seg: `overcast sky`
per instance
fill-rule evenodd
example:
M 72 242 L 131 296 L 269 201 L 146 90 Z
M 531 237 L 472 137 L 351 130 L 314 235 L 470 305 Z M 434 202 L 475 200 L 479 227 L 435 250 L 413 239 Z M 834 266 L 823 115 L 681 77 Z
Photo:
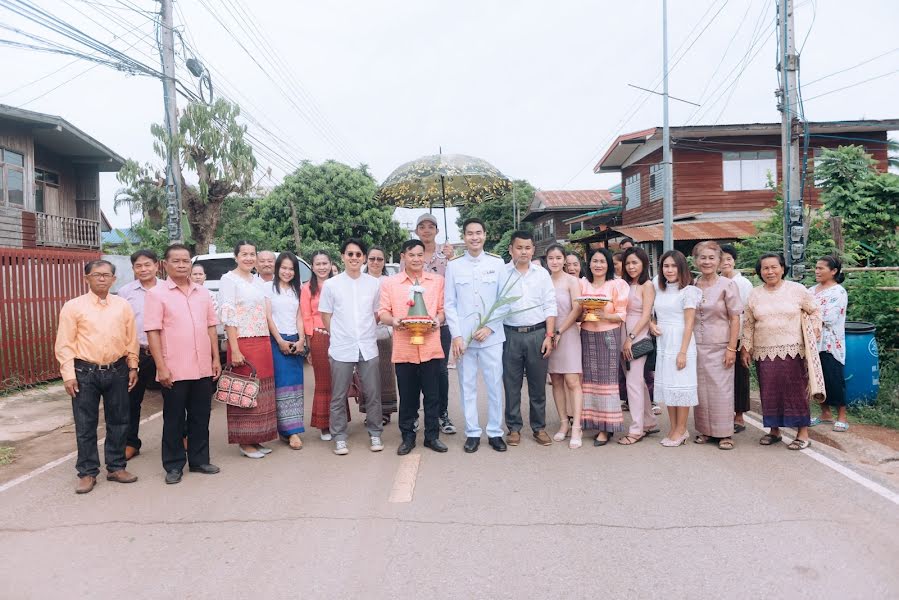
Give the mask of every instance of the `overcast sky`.
M 616 135 L 661 124 L 661 99 L 626 86 L 654 87 L 661 77 L 661 0 L 420 1 L 180 0 L 174 19 L 188 43 L 211 69 L 215 90 L 240 103 L 250 119 L 250 132 L 270 149 L 259 148 L 260 167 L 271 167 L 276 180 L 301 159 L 365 162 L 379 182 L 402 162 L 439 151 L 481 156 L 512 178 L 525 178 L 540 189 L 605 189 L 619 181 L 617 175 L 593 175 L 592 167 Z M 674 65 L 670 77 L 670 95 L 702 104 L 702 108 L 671 102 L 671 125 L 779 121 L 773 92 L 777 86 L 775 69 L 774 0 L 670 0 L 669 5 L 669 47 Z M 803 48 L 801 65 L 808 120 L 838 120 L 899 117 L 899 50 L 895 36 L 899 5 L 895 0 L 796 0 L 796 31 Z M 129 76 L 105 67 L 57 55 L 0 47 L 5 76 L 0 83 L 0 103 L 60 115 L 126 157 L 154 162 L 149 125 L 162 119 L 161 83 L 153 78 Z M 103 0 L 100 6 L 84 0 L 33 0 L 36 4 L 99 39 L 158 69 L 151 20 L 133 7 L 155 11 L 159 3 L 149 0 Z M 102 177 L 102 207 L 115 225 L 128 225 L 128 216 L 111 210 L 117 182 L 109 175 Z M 0 7 L 0 21 L 50 38 L 54 35 Z M 265 74 L 204 6 L 208 5 L 269 74 Z M 257 28 L 274 51 L 274 56 L 257 45 Z M 885 53 L 867 64 L 814 81 Z M 246 10 L 254 21 L 234 17 Z M 181 67 L 187 86 L 196 85 Z M 5 30 L 0 37 L 21 39 Z

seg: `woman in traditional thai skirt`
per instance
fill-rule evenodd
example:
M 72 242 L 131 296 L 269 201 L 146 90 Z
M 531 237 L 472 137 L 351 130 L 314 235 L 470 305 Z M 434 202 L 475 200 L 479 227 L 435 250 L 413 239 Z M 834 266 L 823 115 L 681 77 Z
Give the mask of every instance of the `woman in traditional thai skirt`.
M 292 252 L 283 252 L 277 258 L 275 264 L 275 281 L 263 284 L 269 301 L 267 316 L 271 340 L 271 345 L 274 367 L 278 431 L 280 436 L 292 449 L 299 450 L 303 445 L 300 435 L 304 430 L 303 356 L 306 352 L 305 336 L 299 335 L 303 325 L 300 310 L 300 268 L 298 258 Z
M 256 263 L 256 246 L 250 242 L 241 241 L 236 244 L 234 251 L 237 267 L 221 277 L 219 293 L 219 309 L 228 340 L 227 361 L 233 365 L 236 373 L 248 375 L 254 368 L 260 384 L 256 407 L 249 409 L 227 405 L 228 442 L 239 445 L 240 451 L 246 457 L 259 459 L 272 451 L 261 444 L 277 438 L 277 427 L 273 364 L 266 312 L 267 300 L 262 286 L 257 283 L 252 271 Z
M 313 276 L 301 289 L 301 310 L 306 341 L 314 376 L 314 389 L 311 426 L 321 429 L 320 436 L 323 441 L 331 441 L 330 426 L 331 377 L 328 352 L 330 341 L 329 334 L 325 328 L 318 307 L 322 286 L 326 280 L 333 276 L 333 265 L 330 255 L 324 250 L 316 250 L 311 256 Z M 348 408 L 346 420 L 350 421 L 350 413 Z
M 582 429 L 599 431 L 594 439 L 594 446 L 602 446 L 608 443 L 615 431 L 623 431 L 624 427 L 618 384 L 618 373 L 620 357 L 619 330 L 626 314 L 629 290 L 628 283 L 614 277 L 612 255 L 606 248 L 591 249 L 587 254 L 588 269 L 585 279 L 581 280 L 581 296 L 601 296 L 611 299 L 602 310 L 596 311 L 597 321 L 583 321 L 581 328 L 584 408 L 582 414 Z
M 736 282 L 718 274 L 723 251 L 715 241 L 705 241 L 696 245 L 693 250 L 694 261 L 701 274 L 694 284 L 702 291 L 702 297 L 697 308 L 694 334 L 697 350 L 697 362 L 698 404 L 694 410 L 694 422 L 697 434 L 693 441 L 698 444 L 705 444 L 711 439 L 717 440 L 719 450 L 730 450 L 734 448 L 734 367 L 737 355 L 737 344 L 740 332 L 740 316 L 744 310 Z
M 815 270 L 816 285 L 810 288 L 821 314 L 822 324 L 822 332 L 818 347 L 826 391 L 826 401 L 821 406 L 821 417 L 812 419 L 811 426 L 821 423 L 829 423 L 833 421 L 832 408 L 836 407 L 838 411 L 837 419 L 832 428 L 834 432 L 844 432 L 848 430 L 844 370 L 846 354 L 845 343 L 845 323 L 848 304 L 848 294 L 841 284 L 844 279 L 841 260 L 831 255 L 818 259 Z
M 742 338 L 741 358 L 747 366 L 754 359 L 759 383 L 764 426 L 771 431 L 760 439 L 760 445 L 772 445 L 781 440 L 780 427 L 792 427 L 797 429 L 797 437 L 788 447 L 794 451 L 809 447 L 808 430 L 810 423 L 809 394 L 809 380 L 806 362 L 808 358 L 803 330 L 803 314 L 810 321 L 812 329 L 820 331 L 819 311 L 814 299 L 801 284 L 784 280 L 785 266 L 783 257 L 777 254 L 770 253 L 761 255 L 756 265 L 756 272 L 764 283 L 751 291 L 746 308 Z

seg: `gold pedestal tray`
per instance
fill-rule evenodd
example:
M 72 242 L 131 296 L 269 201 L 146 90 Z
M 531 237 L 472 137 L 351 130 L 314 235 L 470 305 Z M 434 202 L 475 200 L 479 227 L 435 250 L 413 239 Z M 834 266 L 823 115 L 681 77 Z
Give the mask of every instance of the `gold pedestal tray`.
M 599 320 L 597 313 L 604 310 L 605 306 L 611 301 L 609 298 L 593 296 L 586 296 L 582 297 L 576 298 L 576 302 L 581 306 L 584 312 L 584 316 L 583 321 L 588 322 L 594 322 Z
M 429 317 L 408 317 L 401 320 L 401 324 L 411 333 L 410 343 L 414 345 L 422 345 L 424 342 L 424 335 L 434 327 L 435 321 Z

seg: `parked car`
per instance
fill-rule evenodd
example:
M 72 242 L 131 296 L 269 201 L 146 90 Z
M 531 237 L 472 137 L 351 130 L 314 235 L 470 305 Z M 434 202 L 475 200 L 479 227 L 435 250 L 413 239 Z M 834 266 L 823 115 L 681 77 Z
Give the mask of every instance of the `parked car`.
M 218 294 L 221 277 L 226 273 L 236 268 L 236 260 L 232 253 L 199 254 L 192 259 L 192 264 L 202 264 L 206 273 L 205 286 L 215 298 Z M 311 266 L 300 257 L 300 279 L 303 284 L 312 277 Z M 227 341 L 223 326 L 219 325 L 217 329 L 222 357 L 222 364 L 226 363 L 224 357 L 227 346 Z

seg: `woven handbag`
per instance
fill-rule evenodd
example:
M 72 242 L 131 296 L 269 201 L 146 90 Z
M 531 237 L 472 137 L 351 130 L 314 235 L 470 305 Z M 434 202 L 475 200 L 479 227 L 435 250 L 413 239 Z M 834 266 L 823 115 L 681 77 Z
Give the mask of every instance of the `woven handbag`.
M 251 370 L 250 375 L 242 375 L 234 372 L 232 363 L 228 363 L 223 370 L 217 382 L 217 388 L 213 397 L 217 401 L 240 408 L 248 409 L 257 407 L 257 398 L 260 388 L 260 382 L 256 375 L 257 371 L 250 362 L 244 361 Z

